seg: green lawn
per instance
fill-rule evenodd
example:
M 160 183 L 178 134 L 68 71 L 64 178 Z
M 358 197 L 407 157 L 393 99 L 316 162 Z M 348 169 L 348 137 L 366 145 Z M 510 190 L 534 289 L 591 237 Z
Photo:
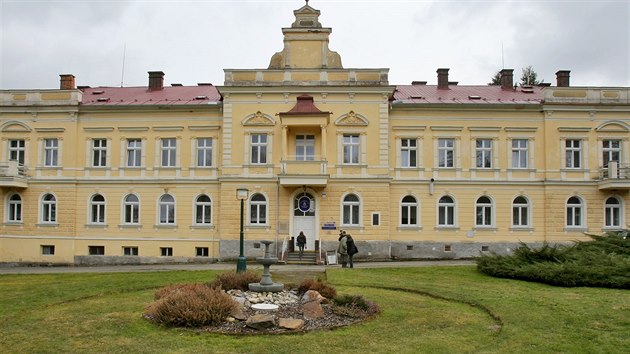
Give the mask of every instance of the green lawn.
M 332 269 L 327 272 L 327 279 L 341 293 L 360 294 L 380 304 L 383 313 L 378 317 L 359 325 L 335 330 L 293 335 L 269 336 L 229 336 L 157 327 L 141 318 L 143 307 L 152 301 L 154 290 L 160 286 L 173 283 L 210 281 L 218 273 L 211 271 L 197 272 L 189 271 L 142 273 L 23 275 L 0 275 L 0 353 L 83 353 L 98 352 L 117 353 L 196 352 L 243 353 L 459 353 L 463 352 L 484 353 L 623 353 L 630 347 L 630 291 L 592 288 L 559 288 L 541 284 L 494 278 L 478 273 L 474 266 L 443 267 L 362 269 Z

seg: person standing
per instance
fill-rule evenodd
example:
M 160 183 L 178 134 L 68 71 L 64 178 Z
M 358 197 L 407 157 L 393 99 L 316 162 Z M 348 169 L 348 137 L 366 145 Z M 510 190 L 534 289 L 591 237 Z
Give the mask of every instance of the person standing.
M 299 250 L 299 257 L 302 258 L 304 252 L 306 241 L 306 237 L 302 230 L 299 234 L 296 240 Z
M 357 252 L 358 254 L 358 250 L 352 237 L 350 234 L 346 234 L 347 241 L 346 239 L 348 257 L 349 267 L 353 269 L 353 257 Z
M 344 230 L 340 230 L 339 242 L 337 252 L 339 255 L 339 260 L 342 266 L 342 268 L 346 268 L 347 266 L 348 259 L 347 244 L 347 238 L 346 234 Z

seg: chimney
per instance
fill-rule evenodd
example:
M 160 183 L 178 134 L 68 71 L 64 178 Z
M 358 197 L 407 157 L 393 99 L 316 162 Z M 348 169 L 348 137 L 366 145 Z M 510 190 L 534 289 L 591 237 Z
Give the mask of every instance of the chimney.
M 150 71 L 148 72 L 149 76 L 149 87 L 148 85 L 149 90 L 162 90 L 163 88 L 164 76 L 164 72 L 160 71 Z
M 501 88 L 504 90 L 513 90 L 513 69 L 502 69 L 500 72 L 500 78 Z
M 440 89 L 449 89 L 448 74 L 449 69 L 447 68 L 439 68 L 437 69 L 438 79 L 438 83 L 437 88 Z
M 569 87 L 570 85 L 570 70 L 560 70 L 556 72 L 557 83 L 557 87 Z
M 60 77 L 60 90 L 72 90 L 76 88 L 75 85 L 75 76 L 71 74 L 61 74 Z

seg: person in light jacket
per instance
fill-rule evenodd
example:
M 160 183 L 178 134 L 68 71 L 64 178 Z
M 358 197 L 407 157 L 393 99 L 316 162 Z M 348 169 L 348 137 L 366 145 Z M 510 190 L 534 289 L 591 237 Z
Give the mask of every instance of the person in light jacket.
M 337 252 L 339 255 L 339 261 L 341 264 L 343 269 L 347 267 L 348 259 L 347 238 L 346 234 L 344 230 L 341 230 L 340 232 L 338 248 L 337 247 Z

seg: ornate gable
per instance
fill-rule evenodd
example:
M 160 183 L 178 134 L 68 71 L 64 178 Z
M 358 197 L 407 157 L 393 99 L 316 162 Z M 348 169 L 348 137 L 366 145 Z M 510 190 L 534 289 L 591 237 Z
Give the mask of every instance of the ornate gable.
M 256 111 L 258 112 L 249 115 L 242 120 L 242 125 L 247 126 L 272 126 L 276 123 L 272 116 L 265 114 L 260 111 Z
M 370 123 L 365 117 L 351 110 L 351 111 L 343 115 L 336 120 L 335 124 L 339 126 L 366 126 Z

